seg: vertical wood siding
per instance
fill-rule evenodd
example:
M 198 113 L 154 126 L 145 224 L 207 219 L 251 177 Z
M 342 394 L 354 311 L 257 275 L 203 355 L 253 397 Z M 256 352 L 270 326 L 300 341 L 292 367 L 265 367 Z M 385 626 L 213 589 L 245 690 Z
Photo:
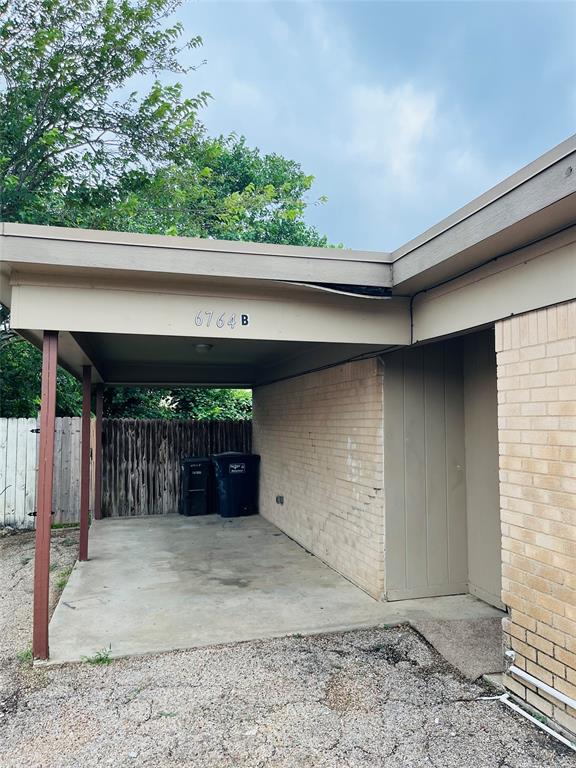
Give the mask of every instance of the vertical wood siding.
M 465 480 L 464 407 L 460 340 L 454 340 L 394 352 L 385 356 L 384 401 L 387 597 L 392 600 L 467 592 L 466 486 Z
M 177 513 L 180 494 L 180 461 L 189 456 L 203 456 L 226 451 L 251 452 L 251 423 L 228 421 L 182 421 L 115 419 L 103 419 L 102 517 L 117 517 Z

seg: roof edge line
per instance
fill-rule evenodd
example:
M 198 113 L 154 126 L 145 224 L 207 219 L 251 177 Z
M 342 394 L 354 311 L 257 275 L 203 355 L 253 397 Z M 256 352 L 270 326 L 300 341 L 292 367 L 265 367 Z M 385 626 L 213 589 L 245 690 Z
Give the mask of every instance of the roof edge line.
M 531 173 L 507 189 L 501 190 L 471 210 L 464 213 L 458 218 L 415 245 L 404 253 L 395 257 L 394 255 L 412 241 L 408 242 L 391 252 L 393 266 L 401 260 L 425 245 L 478 213 L 519 188 L 554 165 L 560 162 L 576 152 L 576 144 L 574 144 L 559 155 L 552 158 L 544 165 L 534 169 Z M 512 177 L 507 177 L 492 188 L 496 190 Z M 576 133 L 558 145 L 561 146 L 576 138 Z M 488 194 L 489 190 L 475 199 L 479 199 Z M 535 161 L 531 162 L 525 168 L 531 166 Z M 416 240 L 426 233 L 412 239 Z M 457 211 L 450 215 L 454 216 L 459 212 Z M 521 169 L 515 173 L 521 173 L 523 169 Z M 458 210 L 464 211 L 465 206 Z M 473 200 L 466 205 L 472 205 Z M 554 149 L 548 151 L 554 152 Z

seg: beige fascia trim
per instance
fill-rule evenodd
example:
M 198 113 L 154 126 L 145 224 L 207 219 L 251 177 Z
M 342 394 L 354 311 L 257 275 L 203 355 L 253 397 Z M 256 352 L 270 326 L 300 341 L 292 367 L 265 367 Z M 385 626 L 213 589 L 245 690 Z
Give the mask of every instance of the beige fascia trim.
M 129 246 L 138 245 L 144 247 L 192 251 L 207 251 L 215 253 L 247 255 L 267 255 L 284 256 L 292 258 L 313 258 L 347 262 L 352 261 L 366 261 L 379 264 L 392 262 L 390 252 L 368 251 L 331 247 L 298 246 L 212 239 L 124 232 L 26 224 L 10 222 L 0 222 L 0 234 L 12 237 L 19 237 L 88 243 L 112 244 L 120 246 Z
M 371 286 L 389 288 L 392 284 L 391 266 L 388 262 L 388 255 L 330 249 L 283 246 L 174 237 L 73 229 L 4 223 L 1 238 L 1 258 L 14 269 L 41 269 L 47 271 L 90 271 L 94 273 L 124 273 L 132 278 L 139 274 L 163 278 L 167 275 L 216 278 L 221 277 L 248 280 L 287 281 Z
M 463 276 L 417 294 L 412 301 L 412 344 L 441 338 L 485 326 L 505 318 L 576 299 L 576 226 L 483 265 Z
M 569 138 L 519 170 L 422 233 L 398 248 L 391 253 L 391 261 L 395 264 L 433 239 L 441 235 L 500 199 L 557 163 L 576 152 L 576 133 Z

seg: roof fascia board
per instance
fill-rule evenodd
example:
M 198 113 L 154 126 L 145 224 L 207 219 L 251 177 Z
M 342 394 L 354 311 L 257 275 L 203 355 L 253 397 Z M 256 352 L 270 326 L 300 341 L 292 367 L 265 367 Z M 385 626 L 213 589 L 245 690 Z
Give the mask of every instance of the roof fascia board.
M 576 299 L 576 227 L 546 239 L 483 266 L 466 275 L 419 294 L 414 300 L 412 317 L 413 343 L 427 341 L 476 328 L 511 316 Z
M 110 231 L 3 222 L 1 233 L 6 236 L 100 244 L 112 244 L 118 246 L 131 246 L 217 253 L 245 255 L 269 255 L 302 258 L 325 259 L 335 261 L 364 261 L 378 263 L 390 263 L 393 259 L 389 252 L 368 251 L 331 247 L 300 246 L 211 239 Z
M 576 133 L 563 142 L 519 170 L 422 233 L 398 248 L 391 253 L 392 263 L 397 262 L 413 251 L 465 220 L 469 218 L 552 166 L 568 157 L 576 152 Z
M 216 318 L 235 318 L 229 326 L 225 321 L 217 329 L 217 338 L 294 341 L 383 344 L 403 344 L 409 342 L 410 328 L 408 301 L 404 299 L 372 300 L 339 296 L 336 301 L 323 295 L 278 296 L 264 299 L 196 296 L 192 293 L 167 293 L 151 288 L 147 291 L 115 290 L 86 286 L 82 287 L 21 284 L 12 286 L 12 323 L 15 330 L 42 327 L 80 332 L 209 337 L 214 336 Z
M 360 257 L 351 259 L 342 258 L 337 249 L 325 249 L 325 254 L 317 255 L 318 249 L 304 249 L 300 252 L 278 252 L 274 246 L 258 246 L 258 250 L 237 247 L 247 245 L 235 243 L 235 249 L 229 251 L 217 250 L 210 247 L 214 241 L 200 241 L 204 247 L 179 247 L 165 243 L 172 238 L 140 235 L 137 242 L 120 244 L 111 239 L 56 238 L 39 234 L 30 236 L 23 232 L 14 235 L 13 228 L 27 226 L 5 224 L 2 247 L 3 259 L 15 268 L 26 265 L 57 269 L 88 269 L 111 272 L 127 271 L 133 274 L 192 276 L 292 281 L 316 283 L 337 283 L 383 287 L 392 287 L 391 264 L 371 258 L 364 260 Z M 150 242 L 141 242 L 143 238 L 150 238 Z M 80 230 L 66 230 L 66 232 L 83 232 Z

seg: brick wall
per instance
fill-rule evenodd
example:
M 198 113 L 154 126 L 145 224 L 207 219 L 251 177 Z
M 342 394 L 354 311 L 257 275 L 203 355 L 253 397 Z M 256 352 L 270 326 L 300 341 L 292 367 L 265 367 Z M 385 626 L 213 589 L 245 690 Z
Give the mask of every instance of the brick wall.
M 254 450 L 262 455 L 260 505 L 262 515 L 332 567 L 375 597 L 382 597 L 384 589 L 384 565 L 383 438 L 382 430 L 383 418 L 382 376 L 375 359 L 340 366 L 256 389 L 254 393 Z M 276 503 L 276 495 L 284 496 L 284 505 Z
M 501 507 L 503 560 L 503 600 L 509 608 L 510 617 L 504 621 L 505 641 L 516 653 L 516 665 L 576 700 L 576 301 L 529 313 L 500 322 L 496 327 L 498 378 Z M 576 733 L 576 713 L 508 676 L 505 683 L 512 692 L 571 732 Z

